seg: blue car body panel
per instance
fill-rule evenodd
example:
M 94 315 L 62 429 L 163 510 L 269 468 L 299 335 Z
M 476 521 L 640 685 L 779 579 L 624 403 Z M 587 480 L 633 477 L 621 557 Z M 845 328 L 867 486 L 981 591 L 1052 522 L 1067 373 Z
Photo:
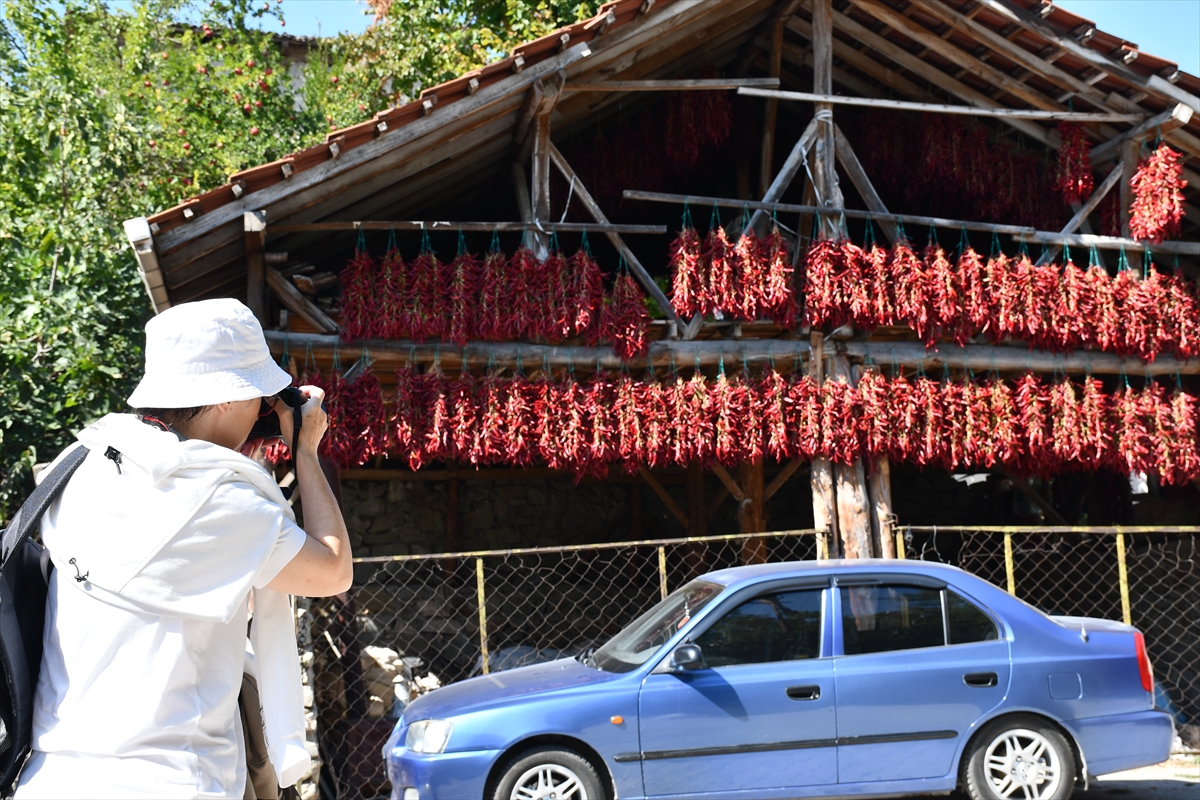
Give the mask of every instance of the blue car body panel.
M 1167 757 L 1174 728 L 1170 715 L 1154 709 L 1152 694 L 1142 690 L 1129 625 L 1098 619 L 1050 618 L 986 582 L 954 567 L 920 562 L 862 560 L 756 565 L 712 572 L 702 578 L 725 587 L 717 598 L 697 613 L 641 667 L 628 673 L 603 672 L 571 659 L 529 666 L 448 685 L 411 703 L 383 751 L 396 800 L 406 787 L 416 787 L 421 798 L 482 798 L 499 766 L 531 743 L 550 742 L 580 751 L 601 763 L 619 798 L 688 797 L 757 800 L 794 797 L 864 797 L 953 790 L 972 736 L 991 720 L 1012 713 L 1036 714 L 1057 723 L 1072 736 L 1093 775 L 1159 762 Z M 1000 638 L 989 641 L 844 656 L 838 578 L 875 576 L 940 582 L 983 609 L 996 623 Z M 744 599 L 783 586 L 815 583 L 825 585 L 820 658 L 668 672 L 659 663 Z M 454 727 L 445 754 L 419 754 L 403 747 L 408 726 L 413 720 L 448 719 Z M 799 687 L 806 690 L 799 702 L 787 693 Z

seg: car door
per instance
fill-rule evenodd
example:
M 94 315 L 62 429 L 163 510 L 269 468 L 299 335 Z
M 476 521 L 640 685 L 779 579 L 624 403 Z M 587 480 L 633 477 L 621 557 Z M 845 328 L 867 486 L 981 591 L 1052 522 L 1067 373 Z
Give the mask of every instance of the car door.
M 690 795 L 836 783 L 836 726 L 833 691 L 832 634 L 828 613 L 831 591 L 813 584 L 776 588 L 738 600 L 713 623 L 689 638 L 704 651 L 703 667 L 675 673 L 658 668 L 646 677 L 640 692 L 639 712 L 644 788 L 647 796 Z
M 959 744 L 979 718 L 999 704 L 1007 693 L 1010 673 L 1010 649 L 994 619 L 965 597 L 944 585 L 914 583 L 908 578 L 839 580 L 835 598 L 835 684 L 837 696 L 838 772 L 840 784 L 942 777 L 955 768 L 953 758 Z

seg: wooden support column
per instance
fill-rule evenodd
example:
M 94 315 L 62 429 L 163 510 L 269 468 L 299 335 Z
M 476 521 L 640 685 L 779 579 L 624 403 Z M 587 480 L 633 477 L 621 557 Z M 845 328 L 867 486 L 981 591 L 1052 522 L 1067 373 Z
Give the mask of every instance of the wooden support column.
M 708 510 L 705 500 L 705 475 L 703 467 L 699 462 L 693 462 L 688 465 L 686 480 L 689 525 L 688 532 L 689 537 L 702 537 L 707 535 Z M 684 560 L 689 578 L 707 572 L 707 545 L 703 542 L 695 542 L 687 545 L 684 555 Z
M 246 304 L 265 329 L 270 326 L 266 318 L 266 271 L 265 252 L 266 230 L 266 211 L 248 211 L 243 214 L 245 238 L 247 276 L 247 289 Z
M 739 468 L 739 484 L 745 496 L 740 504 L 738 515 L 741 533 L 757 533 L 766 531 L 766 524 L 764 498 L 764 463 L 761 458 L 753 462 L 743 463 Z M 765 541 L 759 537 L 742 540 L 742 564 L 765 563 L 767 556 Z
M 1134 198 L 1133 190 L 1130 183 L 1136 171 L 1140 153 L 1140 143 L 1134 140 L 1129 140 L 1121 144 L 1120 214 L 1121 234 L 1123 238 L 1131 238 L 1130 229 L 1130 211 Z M 1141 269 L 1142 256 L 1140 252 L 1127 251 L 1127 256 L 1131 267 Z
M 858 459 L 853 464 L 845 465 L 841 464 L 835 465 L 837 518 L 843 551 L 845 558 L 868 558 L 873 556 L 871 545 L 872 532 L 871 517 L 871 505 L 868 495 L 865 471 L 862 460 Z M 833 358 L 835 376 L 853 383 L 850 368 L 845 356 L 838 355 Z
M 548 224 L 550 219 L 550 192 L 549 185 L 550 153 L 550 119 L 549 112 L 538 116 L 535 122 L 536 128 L 532 158 L 531 181 L 531 202 L 534 221 L 543 224 Z M 549 239 L 548 234 L 540 232 L 531 232 L 530 241 L 535 256 L 541 261 L 549 256 Z
M 759 190 L 762 195 L 766 194 L 773 180 L 773 162 L 775 137 L 778 114 L 778 98 L 767 98 L 765 104 L 759 179 Z M 780 77 L 784 34 L 786 19 L 778 18 L 771 28 L 770 77 L 778 79 Z
M 1064 234 L 1073 234 L 1083 226 L 1087 225 L 1087 218 L 1099 205 L 1123 175 L 1123 163 L 1118 163 L 1085 203 L 1074 205 L 1074 215 L 1060 232 Z M 1061 250 L 1060 246 L 1054 246 L 1047 249 L 1044 255 L 1039 258 L 1037 265 L 1041 266 L 1053 261 Z
M 890 482 L 890 463 L 886 457 L 881 457 L 875 461 L 868 482 L 868 489 L 871 502 L 872 548 L 873 555 L 883 558 L 897 558 L 894 531 L 894 518 Z
M 818 202 L 823 207 L 840 208 L 844 205 L 838 184 L 835 165 L 835 139 L 833 121 L 833 105 L 829 103 L 814 103 L 815 117 L 817 122 L 816 139 L 813 164 L 813 175 Z M 833 17 L 832 0 L 812 0 L 814 74 L 814 94 L 832 95 Z M 835 238 L 838 234 L 838 221 L 829 215 L 823 215 L 822 226 L 825 235 Z
M 849 141 L 835 124 L 833 125 L 837 159 L 864 200 L 870 211 L 885 215 L 889 212 L 879 196 L 861 164 Z M 888 218 L 880 218 L 877 223 L 890 242 L 895 242 L 897 238 L 897 224 Z
M 822 555 L 835 559 L 840 551 L 837 545 L 838 535 L 837 517 L 834 490 L 834 480 L 832 464 L 828 459 L 817 458 L 812 460 L 811 473 L 811 483 L 813 502 L 814 527 L 818 529 L 826 529 L 830 532 L 827 538 L 828 552 Z M 811 347 L 810 374 L 818 387 L 823 383 L 824 375 L 823 335 L 818 332 L 811 335 Z

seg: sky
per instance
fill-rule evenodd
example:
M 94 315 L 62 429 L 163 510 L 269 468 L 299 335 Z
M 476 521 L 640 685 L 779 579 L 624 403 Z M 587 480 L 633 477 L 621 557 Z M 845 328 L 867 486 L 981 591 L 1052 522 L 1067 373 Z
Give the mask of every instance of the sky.
M 1177 62 L 1183 70 L 1194 75 L 1200 75 L 1200 0 L 1056 0 L 1057 4 L 1074 13 L 1094 21 L 1100 29 L 1133 42 L 1148 53 Z M 342 32 L 361 32 L 370 24 L 372 17 L 361 0 L 283 0 L 281 7 L 286 26 L 281 28 L 273 19 L 265 28 L 300 36 L 332 35 Z

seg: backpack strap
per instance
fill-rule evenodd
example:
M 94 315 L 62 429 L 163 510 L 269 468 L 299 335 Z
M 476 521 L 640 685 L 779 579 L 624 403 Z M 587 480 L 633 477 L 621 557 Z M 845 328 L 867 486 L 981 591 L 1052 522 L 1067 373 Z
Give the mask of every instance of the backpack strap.
M 31 493 L 3 532 L 3 537 L 0 543 L 0 569 L 6 564 L 11 554 L 19 548 L 40 523 L 41 518 L 47 509 L 59 496 L 74 473 L 83 462 L 89 453 L 88 448 L 81 445 L 69 453 Z

